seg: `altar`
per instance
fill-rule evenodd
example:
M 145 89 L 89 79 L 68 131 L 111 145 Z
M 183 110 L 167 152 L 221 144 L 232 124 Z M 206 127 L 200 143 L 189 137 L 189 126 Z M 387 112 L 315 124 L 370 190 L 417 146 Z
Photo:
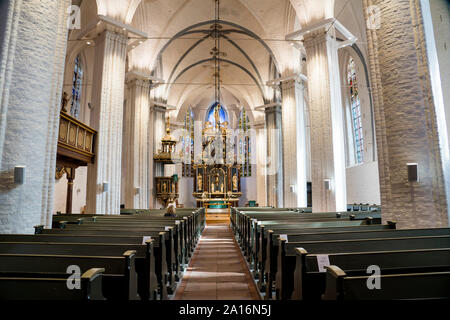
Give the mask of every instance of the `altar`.
M 210 208 L 225 208 L 229 206 L 238 206 L 239 200 L 242 195 L 240 179 L 241 177 L 241 165 L 237 164 L 236 159 L 235 152 L 230 142 L 231 136 L 228 126 L 228 122 L 220 120 L 221 107 L 219 103 L 215 108 L 212 122 L 207 121 L 204 126 L 202 132 L 202 148 L 201 161 L 193 165 L 194 177 L 193 195 L 196 200 L 197 207 L 206 207 L 211 204 Z
M 240 165 L 210 165 L 202 164 L 200 165 L 194 165 L 194 191 L 193 195 L 196 199 L 197 203 L 197 207 L 204 207 L 208 203 L 229 203 L 233 206 L 238 206 L 240 196 L 242 196 L 240 182 Z M 221 208 L 221 206 L 217 204 L 217 208 Z M 214 209 L 214 206 L 209 207 Z

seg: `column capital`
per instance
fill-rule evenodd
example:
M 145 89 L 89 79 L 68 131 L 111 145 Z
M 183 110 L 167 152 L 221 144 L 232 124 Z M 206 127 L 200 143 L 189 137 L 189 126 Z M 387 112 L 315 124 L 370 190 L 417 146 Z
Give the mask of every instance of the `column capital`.
M 295 78 L 288 79 L 280 82 L 280 87 L 282 91 L 287 90 L 294 88 L 304 89 L 306 86 L 307 80 L 306 82 L 306 77 L 300 74 L 300 75 Z
M 295 31 L 287 35 L 286 35 L 285 39 L 289 41 L 296 40 L 304 40 L 304 44 L 305 48 L 316 41 L 320 42 L 326 40 L 330 37 L 335 39 L 335 34 L 336 30 L 343 35 L 346 40 L 342 42 L 346 45 L 356 43 L 357 37 L 350 32 L 340 21 L 334 18 L 328 18 L 330 19 L 325 19 L 314 24 L 305 26 L 300 30 Z
M 270 114 L 277 113 L 281 114 L 281 103 L 279 104 L 275 104 L 272 106 L 265 108 L 264 111 L 266 115 Z
M 137 70 L 132 70 L 126 73 L 126 82 L 128 86 L 132 86 L 134 85 L 149 88 L 151 83 L 148 75 L 144 72 Z
M 256 122 L 252 125 L 254 129 L 258 130 L 259 129 L 264 129 L 266 124 L 265 121 L 261 121 L 263 122 Z
M 291 81 L 292 81 L 293 84 L 296 80 L 297 81 L 301 83 L 305 83 L 307 80 L 307 76 L 301 73 L 295 73 L 290 75 L 282 77 L 267 81 L 266 83 L 268 86 L 277 87 L 282 85 L 283 83 Z

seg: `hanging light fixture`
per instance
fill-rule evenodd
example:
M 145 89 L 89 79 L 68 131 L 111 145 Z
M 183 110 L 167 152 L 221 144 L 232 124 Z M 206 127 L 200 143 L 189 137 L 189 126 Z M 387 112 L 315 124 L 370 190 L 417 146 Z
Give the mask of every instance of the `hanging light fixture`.
M 214 61 L 214 86 L 215 94 L 214 92 L 215 101 L 216 105 L 214 113 L 215 123 L 215 128 L 218 130 L 220 127 L 220 109 L 221 111 L 220 98 L 221 83 L 220 74 L 220 56 L 225 56 L 220 50 L 220 43 L 221 31 L 222 27 L 219 23 L 220 19 L 220 0 L 215 0 L 215 24 L 211 27 L 212 31 L 211 35 L 215 41 L 215 46 L 210 53 L 213 57 Z

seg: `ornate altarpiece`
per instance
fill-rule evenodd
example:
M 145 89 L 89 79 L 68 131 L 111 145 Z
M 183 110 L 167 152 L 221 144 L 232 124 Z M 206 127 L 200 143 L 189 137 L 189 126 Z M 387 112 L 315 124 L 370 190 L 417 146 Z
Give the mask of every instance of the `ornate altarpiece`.
M 236 163 L 236 158 L 234 150 L 227 150 L 227 147 L 233 146 L 229 139 L 233 137 L 228 128 L 228 121 L 220 122 L 219 114 L 221 106 L 217 105 L 215 109 L 215 123 L 206 122 L 202 131 L 202 148 L 201 163 L 197 163 L 193 165 L 194 173 L 194 190 L 193 195 L 197 202 L 197 207 L 204 206 L 205 202 L 227 202 L 234 206 L 238 206 L 239 199 L 242 195 L 241 190 L 241 184 L 240 180 L 242 166 Z

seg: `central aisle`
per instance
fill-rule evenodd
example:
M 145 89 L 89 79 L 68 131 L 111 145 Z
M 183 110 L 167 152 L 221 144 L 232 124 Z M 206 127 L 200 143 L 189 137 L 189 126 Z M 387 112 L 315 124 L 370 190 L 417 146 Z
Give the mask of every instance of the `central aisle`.
M 176 293 L 175 300 L 259 300 L 259 295 L 250 274 L 240 250 L 235 241 L 231 230 L 228 224 L 210 224 L 206 226 L 190 264 Z

